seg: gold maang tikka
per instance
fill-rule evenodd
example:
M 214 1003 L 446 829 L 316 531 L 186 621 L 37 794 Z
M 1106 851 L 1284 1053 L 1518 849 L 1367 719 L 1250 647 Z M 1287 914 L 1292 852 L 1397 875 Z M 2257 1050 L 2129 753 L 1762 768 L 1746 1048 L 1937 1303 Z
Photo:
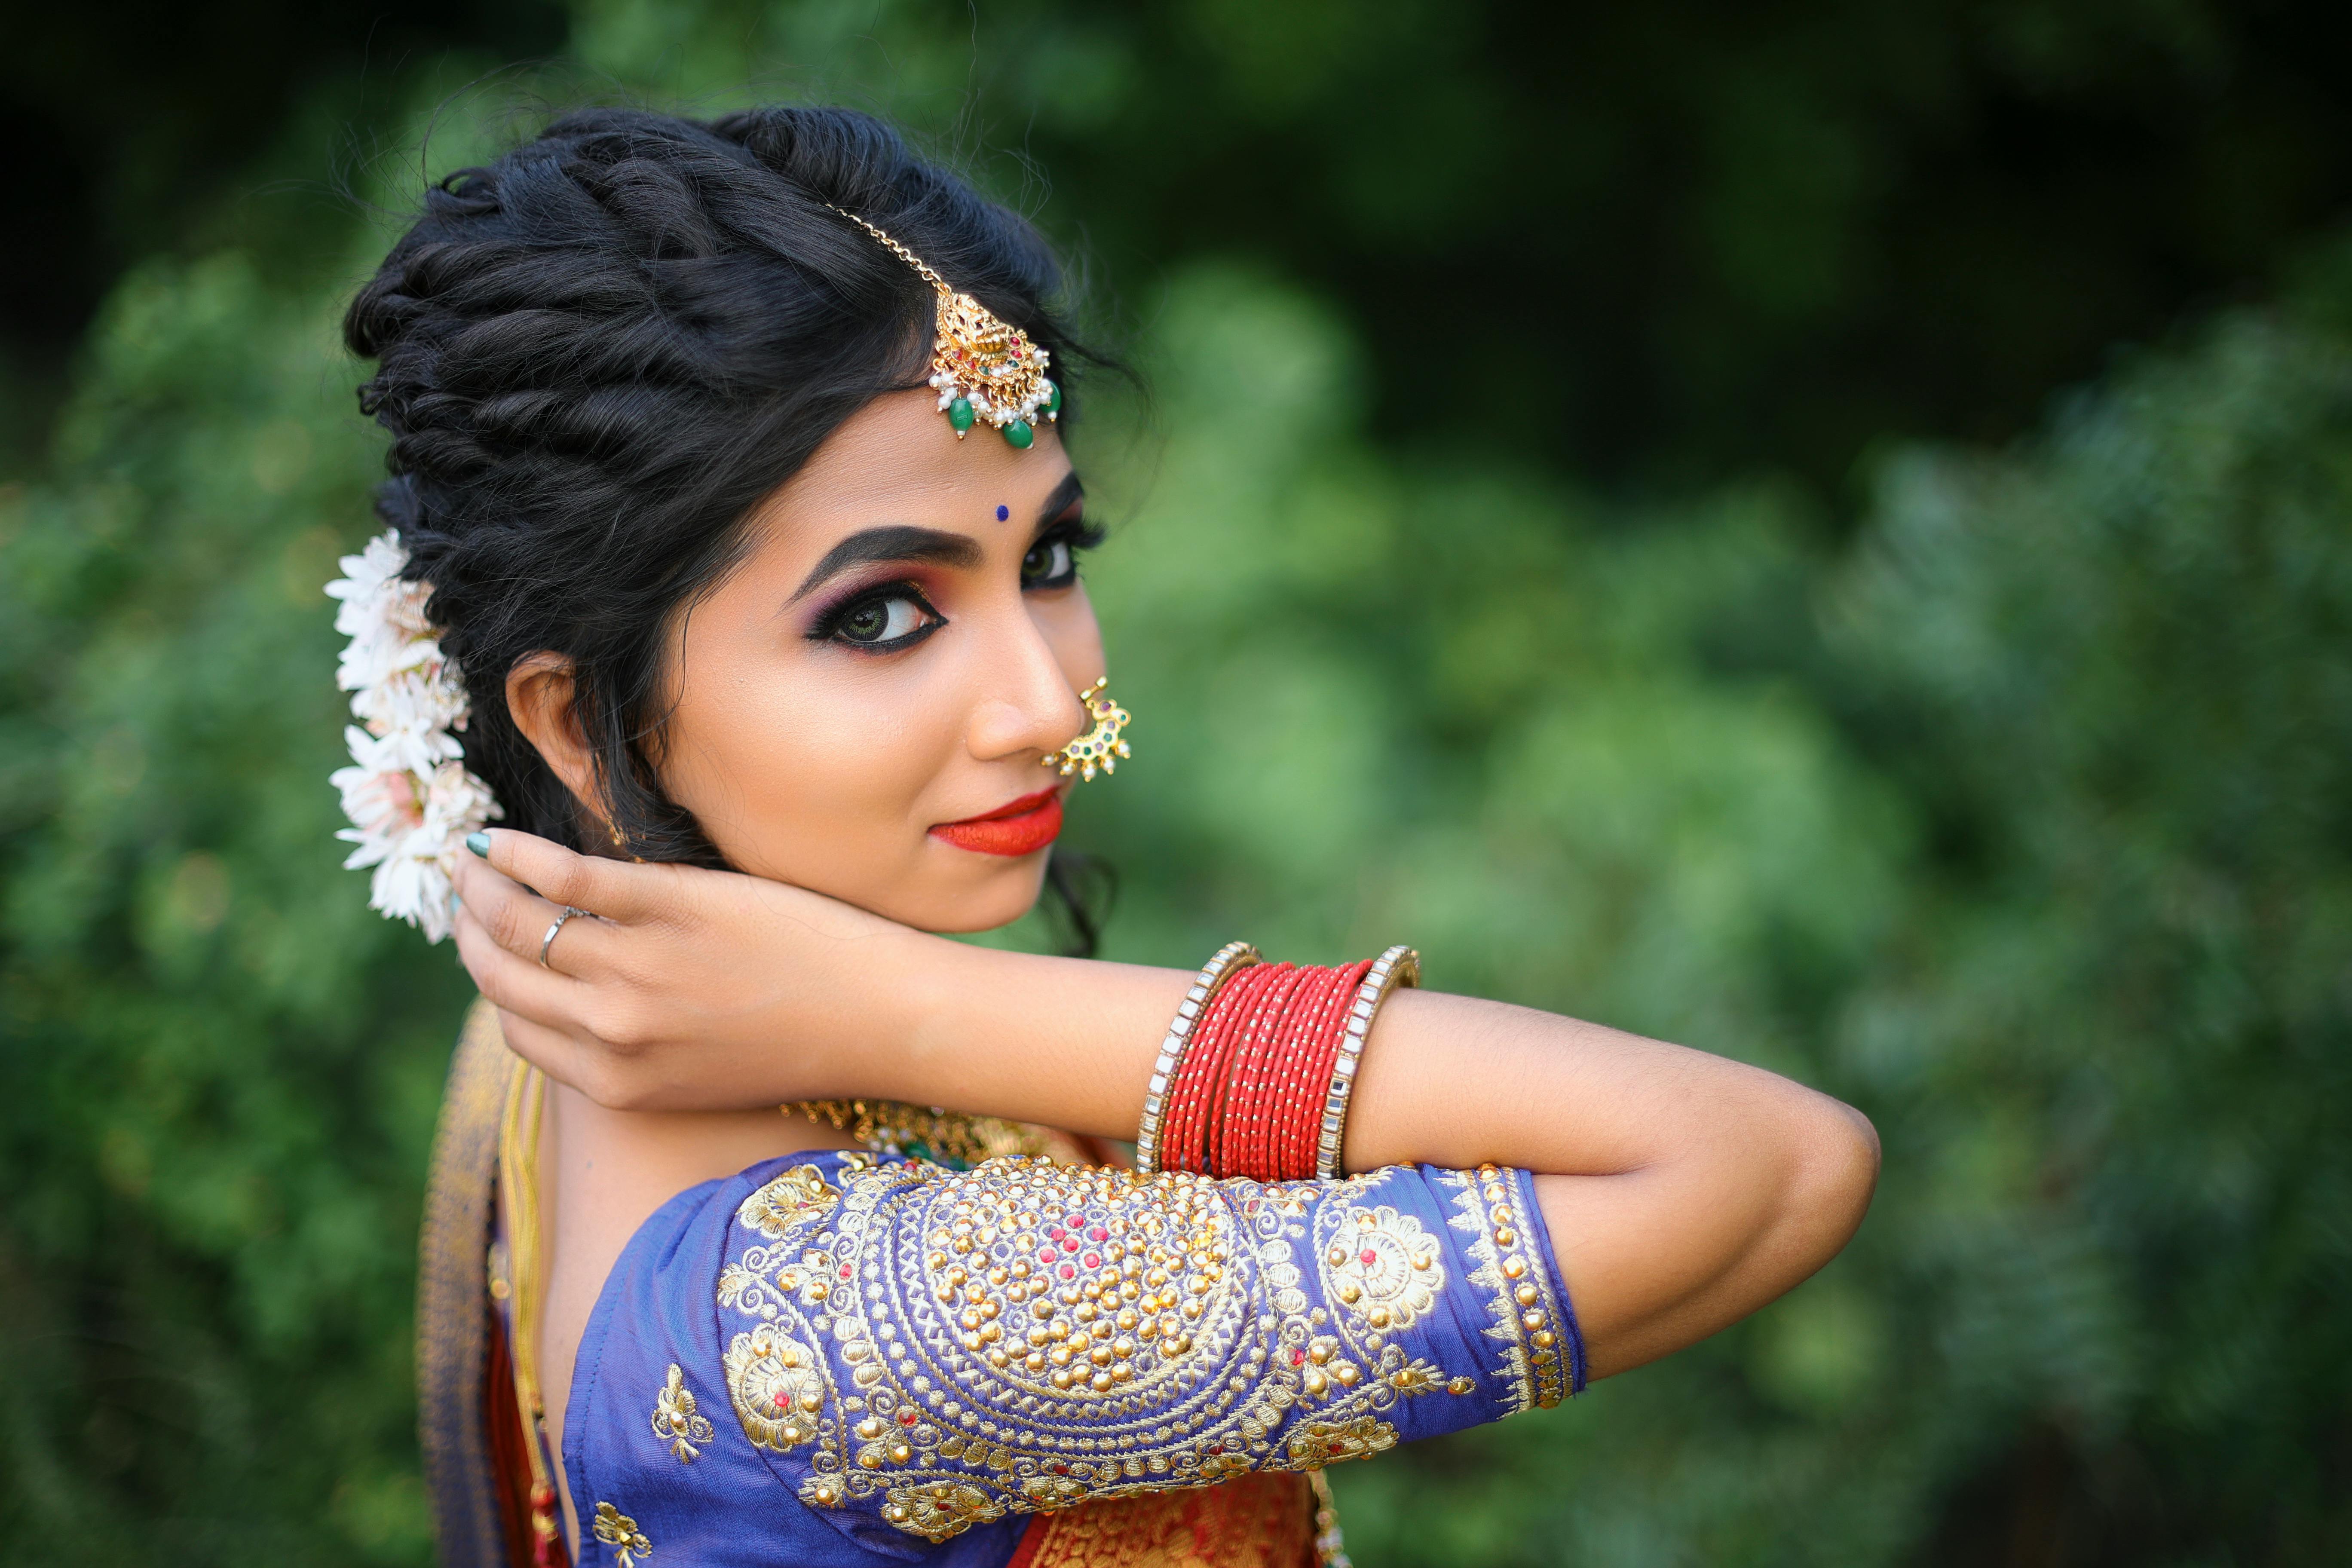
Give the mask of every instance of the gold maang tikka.
M 867 220 L 835 205 L 832 209 L 869 234 L 929 283 L 935 291 L 935 333 L 929 382 L 960 441 L 978 421 L 990 424 L 1016 449 L 1034 444 L 1037 418 L 1057 423 L 1063 398 L 1059 388 L 1045 374 L 1051 353 L 966 294 L 954 291 L 938 273 L 895 237 Z M 1132 757 L 1122 732 L 1132 717 L 1106 694 L 1107 677 L 1077 694 L 1095 723 L 1085 733 L 1041 759 L 1044 764 L 1090 782 L 1097 773 L 1115 773 L 1117 760 Z
M 1092 781 L 1098 768 L 1106 774 L 1115 773 L 1117 760 L 1131 757 L 1130 747 L 1121 735 L 1132 716 L 1105 694 L 1107 676 L 1077 694 L 1095 722 L 1087 732 L 1041 759 L 1045 766 L 1057 768 L 1063 777 L 1080 773 L 1083 781 Z
M 928 281 L 936 292 L 935 336 L 929 380 L 960 441 L 978 421 L 991 425 L 1014 448 L 1028 448 L 1034 440 L 1036 421 L 1056 422 L 1062 403 L 1060 388 L 1045 374 L 1051 353 L 966 294 L 956 291 L 933 269 L 897 239 L 872 223 L 836 206 L 832 209 L 872 236 Z

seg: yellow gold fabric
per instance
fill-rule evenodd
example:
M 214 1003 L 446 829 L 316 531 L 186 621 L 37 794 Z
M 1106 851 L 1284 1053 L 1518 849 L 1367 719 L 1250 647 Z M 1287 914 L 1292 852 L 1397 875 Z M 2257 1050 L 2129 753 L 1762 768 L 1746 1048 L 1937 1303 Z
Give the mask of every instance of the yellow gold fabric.
M 1265 1472 L 1244 1476 L 1218 1487 L 1093 1501 L 1037 1521 L 1008 1568 L 1304 1568 L 1316 1561 L 1317 1505 L 1307 1477 Z

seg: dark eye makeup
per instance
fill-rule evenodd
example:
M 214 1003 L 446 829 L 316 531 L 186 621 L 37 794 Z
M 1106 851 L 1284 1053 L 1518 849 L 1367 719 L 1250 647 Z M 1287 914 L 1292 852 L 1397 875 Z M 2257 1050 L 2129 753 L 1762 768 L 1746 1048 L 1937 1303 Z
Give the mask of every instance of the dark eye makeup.
M 1099 544 L 1103 538 L 1101 528 L 1087 523 L 1082 517 L 1073 516 L 1049 526 L 1031 546 L 1022 561 L 1021 576 L 1023 589 L 1051 589 L 1067 586 L 1077 579 L 1077 559 L 1080 553 Z
M 881 584 L 855 592 L 824 611 L 808 635 L 812 641 L 835 642 L 869 653 L 896 652 L 914 646 L 948 624 L 913 582 Z
M 835 643 L 866 653 L 892 653 L 912 647 L 949 624 L 916 582 L 902 580 L 869 585 L 852 591 L 821 613 L 806 636 L 813 641 Z M 1030 546 L 1020 565 L 1023 591 L 1060 589 L 1076 582 L 1078 555 L 1102 542 L 1102 530 L 1086 522 L 1074 505 L 1061 520 L 1048 526 Z

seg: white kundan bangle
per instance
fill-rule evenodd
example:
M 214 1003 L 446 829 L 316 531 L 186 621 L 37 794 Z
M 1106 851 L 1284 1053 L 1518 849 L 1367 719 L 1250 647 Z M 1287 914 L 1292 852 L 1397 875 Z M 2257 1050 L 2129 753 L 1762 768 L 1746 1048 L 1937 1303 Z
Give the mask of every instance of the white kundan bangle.
M 1245 941 L 1227 942 L 1203 967 L 1181 1004 L 1165 1037 L 1150 1078 L 1137 1139 L 1137 1170 L 1149 1174 L 1159 1173 L 1163 1115 L 1182 1059 L 1198 1023 L 1223 982 L 1241 970 L 1264 961 L 1260 951 Z
M 1369 1031 L 1377 1011 L 1393 987 L 1417 987 L 1420 982 L 1419 955 L 1412 948 L 1401 944 L 1387 948 L 1374 963 L 1359 987 L 1345 1023 L 1326 1099 L 1318 1141 L 1317 1174 L 1319 1179 L 1337 1179 L 1340 1174 L 1340 1159 L 1346 1117 L 1353 1084 Z

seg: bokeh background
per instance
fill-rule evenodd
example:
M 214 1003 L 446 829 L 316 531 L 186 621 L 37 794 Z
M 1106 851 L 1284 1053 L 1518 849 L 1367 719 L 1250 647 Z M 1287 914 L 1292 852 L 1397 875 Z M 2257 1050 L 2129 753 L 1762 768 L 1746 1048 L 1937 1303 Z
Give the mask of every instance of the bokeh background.
M 1082 258 L 1087 319 L 1148 373 L 1152 401 L 1106 395 L 1080 451 L 1114 534 L 1093 571 L 1139 757 L 1081 795 L 1071 834 L 1124 875 L 1109 952 L 1187 967 L 1234 933 L 1317 960 L 1412 940 L 1436 984 L 1570 1011 L 1786 1069 L 1866 1109 L 1888 1155 L 1878 1204 L 1847 1255 L 1756 1320 L 1556 1411 L 1334 1473 L 1357 1561 L 1389 1566 L 2337 1564 L 2352 1546 L 2352 11 L 2318 0 L 1686 0 L 1591 8 L 1492 0 L 418 0 L 14 7 L 0 68 L 9 226 L 0 263 L 0 1508 L 14 1552 L 48 1564 L 425 1564 L 431 1556 L 409 1394 L 411 1252 L 437 1081 L 467 989 L 449 953 L 371 915 L 332 839 L 341 712 L 324 580 L 370 530 L 364 489 L 381 462 L 333 323 L 424 182 L 523 135 L 545 104 L 616 99 L 714 111 L 757 97 L 846 101 L 891 112 Z

